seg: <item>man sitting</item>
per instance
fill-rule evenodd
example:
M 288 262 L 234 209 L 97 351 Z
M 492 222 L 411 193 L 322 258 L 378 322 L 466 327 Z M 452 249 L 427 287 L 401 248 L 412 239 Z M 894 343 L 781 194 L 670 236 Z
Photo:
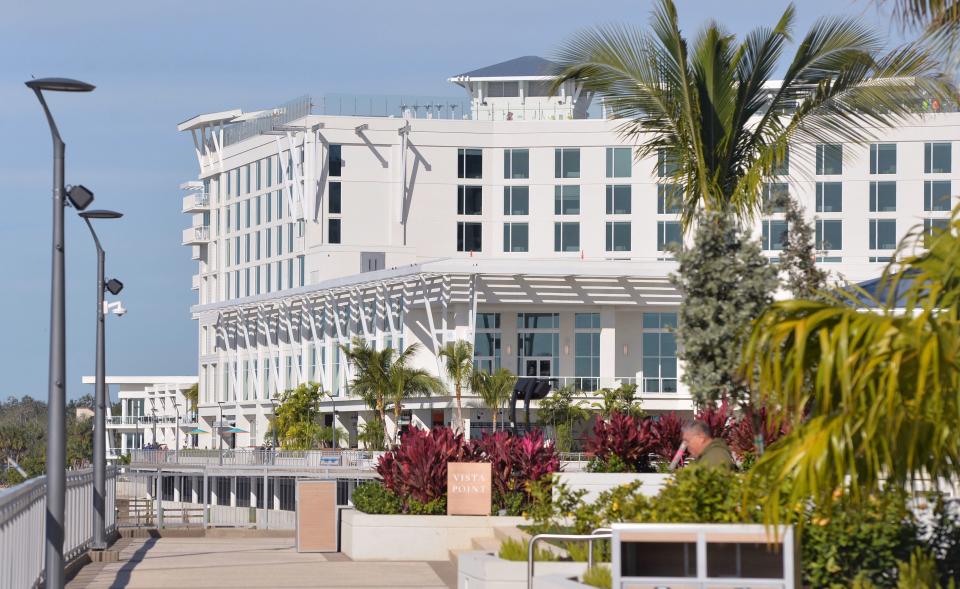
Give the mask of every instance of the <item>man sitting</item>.
M 686 423 L 682 428 L 682 438 L 686 447 L 694 458 L 696 464 L 731 469 L 737 468 L 730 450 L 722 439 L 712 437 L 709 427 L 704 421 L 695 420 Z

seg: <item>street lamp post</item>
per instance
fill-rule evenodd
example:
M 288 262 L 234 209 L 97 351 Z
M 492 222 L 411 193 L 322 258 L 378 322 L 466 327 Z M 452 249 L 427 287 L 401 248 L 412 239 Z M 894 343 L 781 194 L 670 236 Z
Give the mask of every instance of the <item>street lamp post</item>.
M 105 289 L 116 295 L 124 288 L 120 281 L 112 278 L 108 283 L 105 278 L 105 252 L 91 223 L 91 219 L 114 219 L 122 217 L 121 213 L 104 210 L 93 210 L 79 213 L 89 228 L 96 247 L 97 255 L 97 318 L 95 384 L 95 415 L 93 448 L 94 482 L 93 494 L 94 512 L 92 549 L 97 550 L 104 550 L 106 546 L 105 515 L 106 457 L 106 431 L 105 424 L 106 402 L 105 367 Z
M 152 415 L 153 431 L 153 439 L 152 443 L 155 450 L 159 446 L 158 442 L 157 429 L 157 415 L 156 417 L 157 412 L 155 408 L 152 408 L 151 411 Z
M 216 428 L 217 432 L 218 445 L 219 463 L 222 467 L 223 462 L 222 445 L 222 435 L 223 413 L 223 401 L 217 401 L 219 408 L 219 414 L 220 418 Z
M 48 429 L 46 458 L 47 472 L 45 546 L 45 586 L 51 589 L 61 589 L 65 582 L 63 549 L 66 483 L 66 432 L 65 427 L 66 369 L 65 346 L 66 333 L 65 316 L 65 244 L 64 240 L 65 172 L 65 145 L 43 95 L 43 91 L 88 92 L 94 89 L 93 85 L 65 78 L 43 78 L 25 82 L 38 98 L 47 120 L 53 143 L 53 219 L 50 330 L 48 380 Z M 93 194 L 80 186 L 75 195 L 67 195 L 76 209 L 83 210 L 93 199 Z
M 180 433 L 179 429 L 180 425 L 179 403 L 175 401 L 173 404 L 176 414 L 175 447 L 175 460 L 178 464 L 179 460 L 179 450 L 180 444 L 179 439 Z

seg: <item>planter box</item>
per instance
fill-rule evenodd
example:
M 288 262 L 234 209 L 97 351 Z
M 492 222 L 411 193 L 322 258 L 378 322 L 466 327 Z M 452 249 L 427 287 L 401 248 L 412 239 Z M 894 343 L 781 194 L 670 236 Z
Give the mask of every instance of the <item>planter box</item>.
M 601 473 L 579 472 L 561 472 L 556 474 L 558 481 L 564 483 L 572 490 L 586 489 L 587 493 L 583 500 L 589 503 L 595 501 L 600 493 L 625 484 L 638 480 L 642 481 L 641 492 L 647 496 L 652 496 L 657 494 L 671 475 L 655 473 Z
M 346 509 L 342 514 L 341 529 L 341 551 L 354 560 L 421 561 L 449 561 L 451 550 L 471 548 L 473 538 L 494 537 L 494 527 L 511 527 L 526 523 L 521 517 L 473 516 L 374 515 Z
M 527 563 L 523 561 L 508 561 L 486 552 L 469 552 L 458 555 L 458 589 L 527 589 Z M 538 584 L 536 579 L 542 577 L 558 580 L 582 575 L 587 566 L 585 562 L 543 562 L 537 561 L 535 568 L 534 586 L 539 587 L 554 586 Z

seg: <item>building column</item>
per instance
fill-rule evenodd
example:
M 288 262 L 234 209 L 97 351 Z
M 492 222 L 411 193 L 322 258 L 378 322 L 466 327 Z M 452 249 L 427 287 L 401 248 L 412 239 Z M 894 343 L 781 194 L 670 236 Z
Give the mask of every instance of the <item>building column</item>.
M 600 309 L 600 322 L 601 326 L 600 337 L 600 370 L 599 387 L 604 388 L 613 388 L 615 384 L 616 357 L 619 352 L 616 348 L 616 308 L 603 305 Z

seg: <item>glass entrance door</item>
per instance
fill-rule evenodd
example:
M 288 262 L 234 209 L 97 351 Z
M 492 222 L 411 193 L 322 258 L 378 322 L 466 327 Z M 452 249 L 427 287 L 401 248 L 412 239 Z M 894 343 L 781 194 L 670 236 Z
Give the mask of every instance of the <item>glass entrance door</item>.
M 524 376 L 529 377 L 542 378 L 544 379 L 552 377 L 552 358 L 528 358 L 524 360 Z

